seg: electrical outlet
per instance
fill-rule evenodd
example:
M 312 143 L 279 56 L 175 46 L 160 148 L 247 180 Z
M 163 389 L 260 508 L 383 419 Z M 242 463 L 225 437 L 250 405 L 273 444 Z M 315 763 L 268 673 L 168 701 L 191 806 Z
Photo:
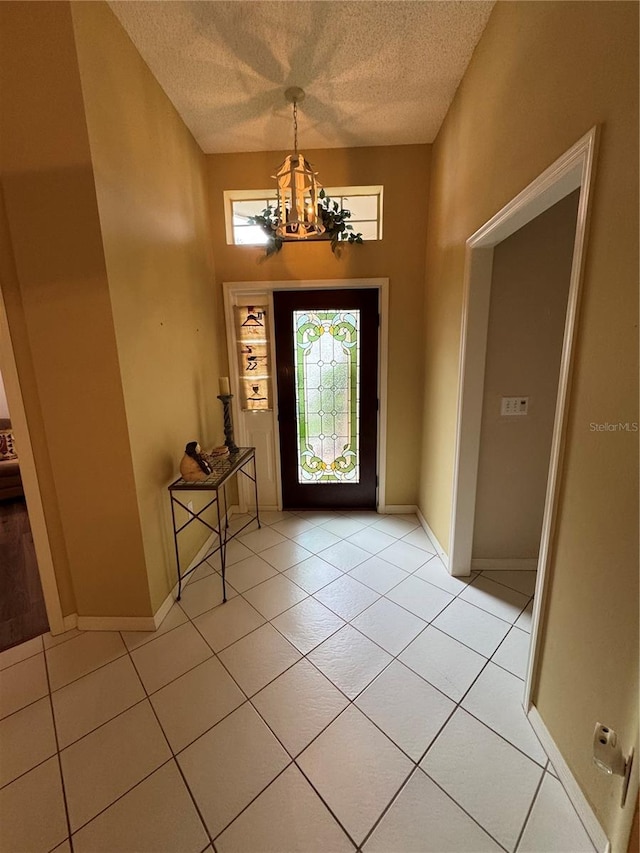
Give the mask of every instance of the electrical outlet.
M 501 397 L 501 408 L 500 412 L 501 416 L 528 415 L 528 397 Z

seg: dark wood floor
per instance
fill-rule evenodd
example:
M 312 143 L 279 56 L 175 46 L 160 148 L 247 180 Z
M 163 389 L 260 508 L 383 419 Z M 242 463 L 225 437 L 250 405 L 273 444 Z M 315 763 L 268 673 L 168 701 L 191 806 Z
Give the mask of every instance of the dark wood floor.
M 49 629 L 26 504 L 22 499 L 0 501 L 0 651 L 4 650 L 41 634 Z

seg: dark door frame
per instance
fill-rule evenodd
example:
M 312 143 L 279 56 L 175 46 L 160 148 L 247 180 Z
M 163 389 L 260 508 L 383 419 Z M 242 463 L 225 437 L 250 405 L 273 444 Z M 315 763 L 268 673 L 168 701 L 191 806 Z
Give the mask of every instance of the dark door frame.
M 274 306 L 273 325 L 275 330 L 281 458 L 282 497 L 283 507 L 288 509 L 327 508 L 375 509 L 377 505 L 378 421 L 378 406 L 379 290 L 375 288 L 336 288 L 328 289 L 274 291 Z M 346 311 L 355 308 L 361 315 L 359 386 L 358 398 L 360 477 L 355 483 L 344 482 L 319 484 L 299 481 L 298 472 L 299 460 L 296 448 L 298 443 L 296 378 L 294 372 L 296 346 L 291 324 L 292 312 L 299 310 L 321 310 L 337 309 Z
M 254 295 L 264 294 L 269 306 L 273 308 L 273 292 L 277 290 L 356 288 L 377 288 L 379 292 L 380 323 L 378 361 L 378 398 L 380 402 L 378 417 L 378 512 L 383 513 L 392 510 L 386 503 L 387 440 L 388 345 L 389 327 L 389 278 L 376 277 L 340 279 L 256 281 L 224 282 L 223 287 L 229 368 L 232 387 L 238 388 L 238 376 L 235 347 L 235 333 L 233 321 L 233 308 L 237 298 L 247 293 Z M 244 443 L 244 420 L 236 395 L 232 401 L 233 416 L 236 427 L 236 443 Z M 276 409 L 275 408 L 273 428 L 275 438 L 274 445 L 274 464 L 277 471 L 277 486 L 281 506 L 279 435 Z M 275 365 L 275 349 L 272 328 L 270 350 Z M 277 401 L 277 378 L 274 374 L 274 394 Z

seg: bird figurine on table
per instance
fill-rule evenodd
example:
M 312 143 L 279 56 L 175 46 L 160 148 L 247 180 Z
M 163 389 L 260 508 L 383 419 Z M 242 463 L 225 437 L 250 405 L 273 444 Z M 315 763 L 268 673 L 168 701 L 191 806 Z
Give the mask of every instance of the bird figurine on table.
M 185 481 L 192 482 L 196 482 L 204 480 L 212 474 L 212 468 L 202 454 L 200 444 L 196 441 L 190 441 L 185 448 L 185 453 L 180 464 L 180 474 Z

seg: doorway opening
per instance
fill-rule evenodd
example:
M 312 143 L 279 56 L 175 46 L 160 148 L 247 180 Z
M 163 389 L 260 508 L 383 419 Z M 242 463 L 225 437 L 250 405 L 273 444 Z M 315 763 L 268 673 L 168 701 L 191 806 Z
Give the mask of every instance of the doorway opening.
M 17 521 L 15 517 L 8 523 L 11 528 L 17 527 L 27 551 L 25 559 L 30 568 L 25 586 L 29 595 L 36 597 L 34 587 L 40 586 L 49 629 L 53 635 L 62 633 L 66 628 L 61 606 L 34 457 L 9 326 L 2 291 L 0 287 L 0 366 L 7 403 L 7 412 L 11 413 L 11 432 L 15 437 L 18 456 L 21 488 L 24 498 L 24 512 L 28 514 L 28 520 Z M 14 645 L 22 641 L 16 639 L 8 645 Z M 28 535 L 26 529 L 27 523 L 29 528 Z M 21 607 L 26 605 L 22 600 Z
M 548 567 L 556 514 L 581 282 L 598 129 L 594 128 L 581 139 L 471 237 L 467 241 L 457 423 L 449 569 L 452 575 L 468 575 L 473 566 L 473 556 L 480 453 L 480 441 L 485 394 L 485 375 L 495 247 L 558 203 L 577 192 L 577 216 L 571 256 L 569 285 L 564 314 L 557 386 L 553 408 L 550 448 L 544 486 L 544 501 L 537 559 L 534 564 L 537 571 L 531 629 L 531 636 L 523 702 L 526 712 L 532 714 L 541 625 L 547 589 Z M 517 385 L 503 395 L 514 396 L 513 404 L 528 405 L 526 390 Z
M 33 540 L 20 469 L 20 461 L 15 441 L 2 376 L 0 372 L 0 652 L 38 636 L 48 631 L 49 626 Z
M 488 325 L 471 565 L 471 569 L 490 570 L 499 581 L 498 570 L 536 570 L 538 560 L 567 306 L 579 194 L 577 189 L 495 247 L 494 252 Z

